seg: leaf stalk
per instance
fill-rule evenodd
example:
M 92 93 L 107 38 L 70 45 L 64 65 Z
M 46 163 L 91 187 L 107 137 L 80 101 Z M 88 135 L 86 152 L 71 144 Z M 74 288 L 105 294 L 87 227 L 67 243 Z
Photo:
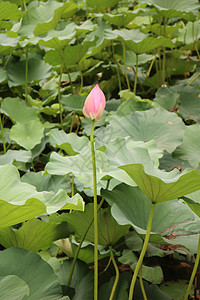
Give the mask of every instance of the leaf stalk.
M 136 281 L 139 271 L 142 265 L 143 260 L 147 247 L 149 240 L 151 229 L 155 204 L 155 203 L 152 202 L 150 211 L 148 220 L 146 234 L 142 250 L 138 261 L 133 275 L 130 287 L 129 294 L 129 300 L 132 300 L 133 298 L 133 294 Z

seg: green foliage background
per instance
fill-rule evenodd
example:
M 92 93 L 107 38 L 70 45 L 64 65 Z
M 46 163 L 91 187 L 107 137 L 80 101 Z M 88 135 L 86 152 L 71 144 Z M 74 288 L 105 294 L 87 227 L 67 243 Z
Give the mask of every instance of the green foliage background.
M 105 270 L 110 255 L 108 247 L 112 246 L 121 273 L 114 299 L 127 300 L 131 271 L 135 268 L 145 235 L 151 201 L 155 202 L 156 206 L 149 243 L 144 262 L 142 275 L 148 299 L 182 299 L 187 287 L 188 276 L 182 276 L 178 273 L 168 279 L 167 268 L 162 264 L 168 256 L 178 265 L 182 262 L 192 264 L 196 253 L 200 230 L 200 170 L 200 61 L 200 21 L 198 0 L 147 0 L 129 1 L 107 0 L 63 1 L 13 0 L 0 2 L 0 205 L 0 299 L 93 299 L 93 225 L 84 237 L 85 230 L 92 219 L 93 195 L 92 168 L 89 139 L 91 122 L 83 117 L 82 110 L 86 97 L 95 84 L 99 84 L 107 99 L 106 108 L 100 120 L 95 123 L 95 139 L 98 189 L 98 200 L 105 199 L 99 214 L 99 299 L 108 300 L 114 280 L 112 266 Z M 70 284 L 68 285 L 72 263 L 82 236 L 84 241 L 81 247 Z M 133 299 L 143 299 L 138 282 Z

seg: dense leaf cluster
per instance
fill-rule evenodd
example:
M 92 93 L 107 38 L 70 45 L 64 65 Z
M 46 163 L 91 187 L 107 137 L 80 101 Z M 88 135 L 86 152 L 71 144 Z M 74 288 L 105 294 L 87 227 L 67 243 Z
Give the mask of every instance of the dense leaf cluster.
M 198 0 L 120 0 L 96 0 L 72 1 L 2 0 L 0 4 L 0 229 L 0 299 L 86 299 L 93 300 L 93 250 L 94 238 L 93 215 L 93 172 L 89 137 L 91 121 L 84 118 L 82 111 L 85 99 L 95 85 L 99 84 L 107 99 L 106 107 L 101 119 L 95 122 L 95 138 L 98 200 L 101 206 L 98 213 L 99 243 L 99 300 L 109 299 L 114 280 L 114 273 L 108 262 L 112 248 L 120 271 L 120 278 L 115 293 L 114 300 L 127 300 L 131 274 L 136 266 L 146 232 L 151 202 L 156 204 L 149 242 L 142 270 L 144 285 L 148 299 L 182 299 L 186 288 L 187 271 L 186 277 L 176 276 L 169 278 L 165 261 L 169 257 L 178 264 L 191 262 L 196 253 L 200 230 L 200 70 L 200 21 Z M 135 300 L 143 299 L 138 280 L 134 295 Z M 73 258 L 78 258 L 73 270 Z M 175 283 L 169 279 L 179 279 Z

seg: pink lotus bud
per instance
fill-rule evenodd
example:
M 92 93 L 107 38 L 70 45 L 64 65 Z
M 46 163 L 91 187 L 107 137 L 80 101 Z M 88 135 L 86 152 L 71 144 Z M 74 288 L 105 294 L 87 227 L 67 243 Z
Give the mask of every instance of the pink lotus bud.
M 99 87 L 97 83 L 96 85 L 91 91 L 87 97 L 85 101 L 83 109 L 83 113 L 84 115 L 92 120 L 97 120 L 101 117 L 106 104 L 106 101 L 105 96 L 101 89 Z

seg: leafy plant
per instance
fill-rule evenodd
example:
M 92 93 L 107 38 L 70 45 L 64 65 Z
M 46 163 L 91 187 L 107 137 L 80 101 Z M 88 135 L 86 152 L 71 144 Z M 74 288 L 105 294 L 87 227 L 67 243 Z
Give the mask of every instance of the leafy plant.
M 78 1 L 44 0 L 3 0 L 0 4 L 0 227 L 0 297 L 8 299 L 106 299 L 166 299 L 185 300 L 200 288 L 193 284 L 199 262 L 199 190 L 199 154 L 200 116 L 199 93 L 200 81 L 199 0 L 170 1 L 152 0 L 129 1 L 119 0 L 105 1 L 91 0 Z M 169 273 L 168 266 L 173 266 Z

